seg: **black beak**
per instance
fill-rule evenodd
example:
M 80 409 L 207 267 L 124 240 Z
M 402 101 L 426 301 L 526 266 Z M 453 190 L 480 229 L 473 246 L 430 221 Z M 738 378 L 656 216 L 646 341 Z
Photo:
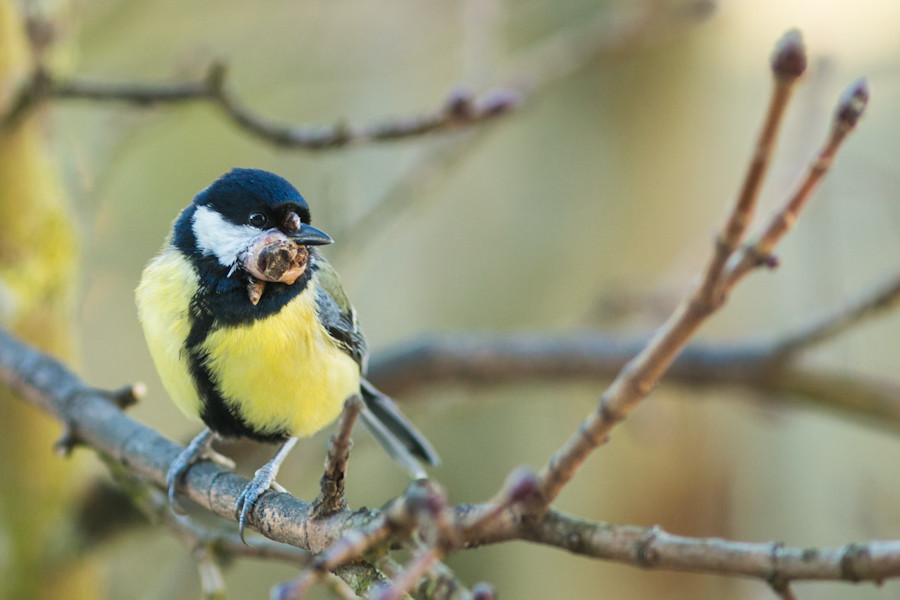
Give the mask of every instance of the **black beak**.
M 326 233 L 306 223 L 302 223 L 296 231 L 289 234 L 288 237 L 299 244 L 308 246 L 327 245 L 333 243 L 334 240 Z

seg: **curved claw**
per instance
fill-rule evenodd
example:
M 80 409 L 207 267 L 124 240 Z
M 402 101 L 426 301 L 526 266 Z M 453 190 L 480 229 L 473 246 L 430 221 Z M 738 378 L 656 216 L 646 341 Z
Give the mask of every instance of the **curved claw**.
M 276 483 L 275 479 L 281 464 L 295 444 L 298 438 L 291 438 L 287 439 L 273 458 L 255 472 L 253 480 L 243 489 L 236 502 L 234 513 L 235 518 L 238 522 L 241 540 L 246 544 L 244 534 L 250 514 L 253 510 L 259 498 L 271 487 L 279 491 L 285 491 L 283 487 Z
M 260 476 L 260 473 L 266 468 L 264 467 L 257 471 L 253 481 L 246 486 L 238 498 L 235 507 L 235 517 L 238 521 L 240 538 L 246 545 L 245 534 L 245 529 L 248 523 L 248 518 L 260 496 L 268 490 L 274 480 L 274 476 L 267 476 L 268 472 Z
M 206 429 L 193 439 L 190 443 L 172 462 L 168 470 L 166 480 L 169 502 L 175 512 L 184 515 L 184 511 L 177 502 L 176 495 L 176 488 L 182 481 L 186 472 L 193 464 L 202 459 L 212 455 L 224 459 L 209 447 L 214 435 L 211 430 Z
M 176 487 L 181 481 L 190 463 L 184 465 L 182 459 L 184 452 L 173 461 L 167 473 L 166 481 L 167 491 L 169 503 L 173 510 L 178 514 L 185 514 L 184 510 L 178 503 L 176 497 Z

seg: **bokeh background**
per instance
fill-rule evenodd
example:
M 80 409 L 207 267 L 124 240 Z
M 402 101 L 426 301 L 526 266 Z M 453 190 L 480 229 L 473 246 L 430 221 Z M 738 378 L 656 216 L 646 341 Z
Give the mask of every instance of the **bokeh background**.
M 150 393 L 130 414 L 174 439 L 186 440 L 199 430 L 165 398 L 140 334 L 131 296 L 144 264 L 156 252 L 176 215 L 198 190 L 235 165 L 273 170 L 294 182 L 312 205 L 314 222 L 337 239 L 326 255 L 340 269 L 374 353 L 425 333 L 439 331 L 573 331 L 590 327 L 629 334 L 648 331 L 660 323 L 703 262 L 713 233 L 738 186 L 770 92 L 768 61 L 773 44 L 788 28 L 801 28 L 810 52 L 810 70 L 789 112 L 762 204 L 769 207 L 783 197 L 826 132 L 834 100 L 846 84 L 864 74 L 871 81 L 872 105 L 800 224 L 781 247 L 782 268 L 752 276 L 701 334 L 706 339 L 731 339 L 777 331 L 838 303 L 898 264 L 900 120 L 900 5 L 894 0 L 797 0 L 723 1 L 708 15 L 683 1 L 636 3 L 618 0 L 284 1 L 81 0 L 39 4 L 63 25 L 49 60 L 59 70 L 110 80 L 198 79 L 213 58 L 228 62 L 231 88 L 254 112 L 299 124 L 365 123 L 434 109 L 460 85 L 477 92 L 510 84 L 526 91 L 522 109 L 475 132 L 314 153 L 274 148 L 234 128 L 213 105 L 198 103 L 150 110 L 87 102 L 56 103 L 49 113 L 46 134 L 65 175 L 83 245 L 77 305 L 78 372 L 100 388 L 145 380 Z M 558 509 L 590 519 L 661 527 L 676 534 L 831 547 L 858 540 L 900 537 L 900 447 L 895 430 L 819 411 L 781 407 L 782 399 L 727 388 L 698 390 L 663 385 L 596 454 L 558 500 Z M 596 403 L 603 382 L 527 384 L 486 387 L 441 386 L 398 399 L 439 450 L 445 463 L 433 472 L 455 503 L 487 499 L 517 464 L 542 465 Z M 764 583 L 712 576 L 645 571 L 515 542 L 461 553 L 447 560 L 466 582 L 491 581 L 503 598 L 772 598 Z M 92 553 L 107 598 L 197 598 L 200 586 L 188 552 L 163 529 L 135 528 Z M 900 314 L 865 325 L 814 353 L 809 360 L 876 377 L 897 378 Z M 347 490 L 351 506 L 377 506 L 403 490 L 406 479 L 364 433 L 357 434 Z M 327 432 L 300 444 L 283 469 L 282 483 L 301 498 L 315 497 Z M 226 572 L 230 598 L 256 598 L 295 573 L 289 567 L 240 560 Z M 586 31 L 611 37 L 607 50 L 551 65 L 535 58 L 549 40 L 576 40 Z M 900 592 L 900 584 L 798 584 L 799 598 L 890 598 Z M 395 218 L 358 224 L 384 197 L 399 198 Z M 99 462 L 87 458 L 85 478 L 106 476 Z M 651 26 L 634 25 L 649 5 Z

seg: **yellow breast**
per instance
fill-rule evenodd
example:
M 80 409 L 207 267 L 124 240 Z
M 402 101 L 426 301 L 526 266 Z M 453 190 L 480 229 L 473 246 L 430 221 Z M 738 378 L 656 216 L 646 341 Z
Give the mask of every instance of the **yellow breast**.
M 263 433 L 286 429 L 299 437 L 312 435 L 335 420 L 340 413 L 344 402 L 350 395 L 359 392 L 359 365 L 336 346 L 316 318 L 315 282 L 314 278 L 306 289 L 276 314 L 245 325 L 220 329 L 210 334 L 202 345 L 209 357 L 208 363 L 218 389 L 229 405 L 238 410 L 247 422 Z

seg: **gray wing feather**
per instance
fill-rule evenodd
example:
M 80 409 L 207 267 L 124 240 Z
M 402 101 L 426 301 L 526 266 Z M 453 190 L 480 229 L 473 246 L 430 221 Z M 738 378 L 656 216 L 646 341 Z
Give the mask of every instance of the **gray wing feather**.
M 325 289 L 320 286 L 317 290 L 317 312 L 322 323 L 329 335 L 338 346 L 342 350 L 353 358 L 360 366 L 362 371 L 365 366 L 367 353 L 366 342 L 357 322 L 355 310 L 351 307 L 346 313 Z
M 365 378 L 361 377 L 361 394 L 365 403 L 361 418 L 367 428 L 393 459 L 403 467 L 415 478 L 424 477 L 425 473 L 419 459 L 436 466 L 440 462 L 437 454 L 425 438 L 403 415 L 391 399 L 377 390 Z M 366 374 L 367 350 L 365 339 L 360 329 L 355 311 L 344 293 L 337 276 L 325 260 L 317 257 L 316 265 L 319 271 L 319 285 L 316 289 L 316 303 L 319 319 L 336 345 L 354 359 L 360 365 L 361 375 Z

